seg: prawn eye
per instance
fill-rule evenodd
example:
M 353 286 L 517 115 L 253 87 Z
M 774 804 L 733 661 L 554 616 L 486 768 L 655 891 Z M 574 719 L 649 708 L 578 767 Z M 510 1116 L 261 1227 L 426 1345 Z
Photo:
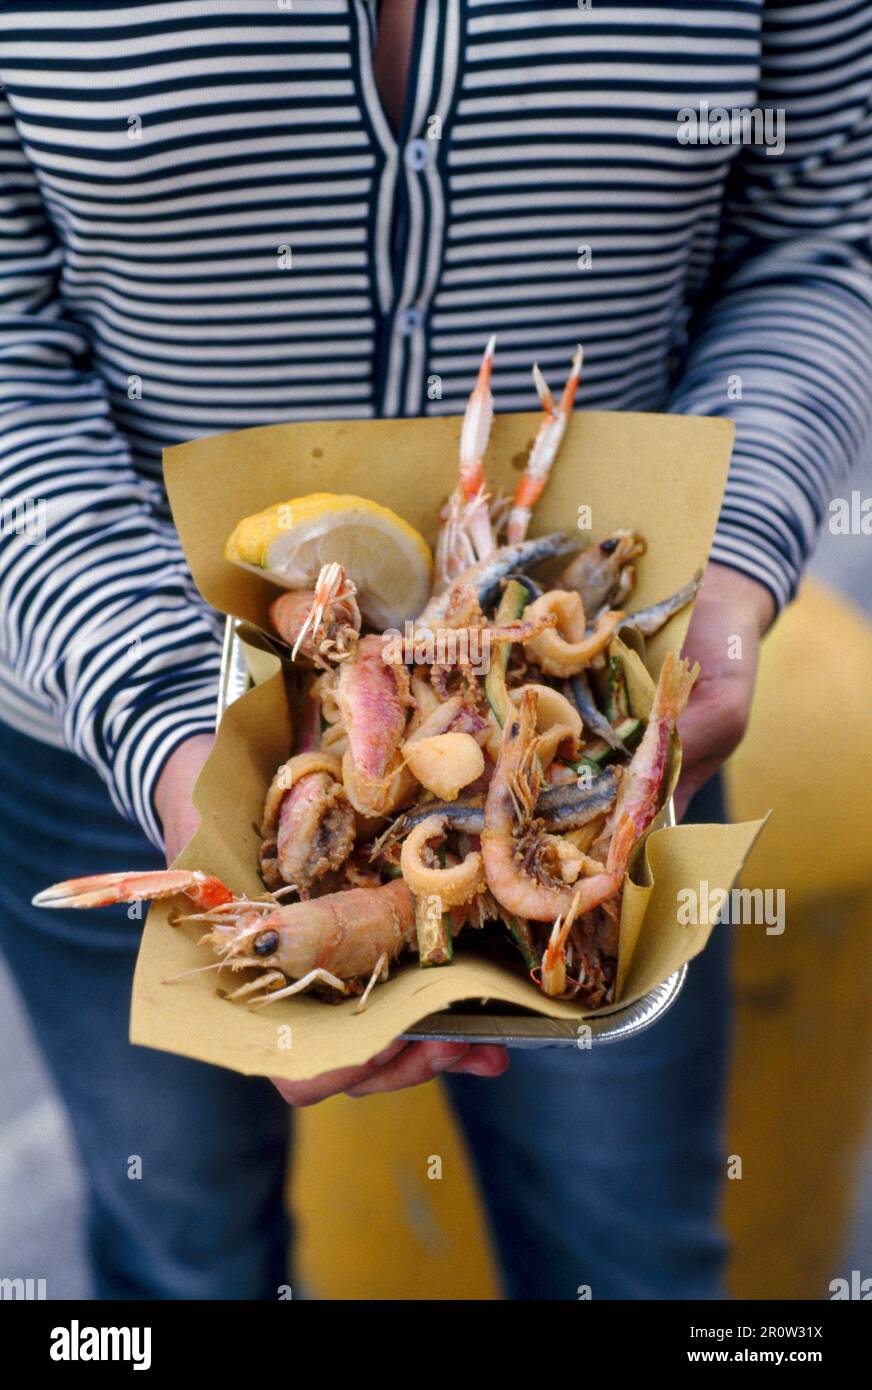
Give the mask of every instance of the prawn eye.
M 603 553 L 608 555 L 614 552 L 617 547 L 618 542 L 613 538 L 609 538 L 601 543 L 600 548 Z
M 255 938 L 252 948 L 256 956 L 268 956 L 274 953 L 278 946 L 279 942 L 279 938 L 278 933 L 274 930 L 267 930 Z

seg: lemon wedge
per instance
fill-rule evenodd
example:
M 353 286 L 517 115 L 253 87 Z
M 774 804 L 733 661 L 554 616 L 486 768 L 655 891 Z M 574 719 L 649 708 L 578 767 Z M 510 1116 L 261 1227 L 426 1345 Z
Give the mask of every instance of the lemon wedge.
M 367 624 L 380 631 L 398 626 L 422 611 L 428 600 L 433 556 L 422 535 L 393 511 L 370 500 L 352 495 L 315 493 L 272 506 L 239 522 L 226 544 L 224 558 L 289 589 L 313 588 L 322 565 L 337 561 L 357 587 L 359 607 Z

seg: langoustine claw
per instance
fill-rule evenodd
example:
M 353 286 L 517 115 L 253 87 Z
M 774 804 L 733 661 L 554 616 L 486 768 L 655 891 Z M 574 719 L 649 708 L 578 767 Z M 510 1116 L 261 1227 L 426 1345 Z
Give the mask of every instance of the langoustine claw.
M 184 893 L 193 904 L 206 910 L 223 905 L 233 899 L 233 893 L 218 879 L 196 870 L 171 869 L 158 871 L 109 873 L 78 877 L 55 884 L 36 894 L 32 900 L 34 906 L 56 909 L 89 909 L 118 903 L 160 899 Z
M 583 359 L 583 349 L 578 345 L 560 402 L 556 403 L 537 364 L 533 368 L 534 380 L 544 416 L 530 452 L 523 476 L 516 490 L 513 504 L 508 516 L 506 531 L 508 543 L 513 544 L 524 540 L 531 518 L 533 508 L 543 493 L 565 432 L 572 410 L 579 381 Z
M 443 589 L 466 567 L 489 556 L 496 547 L 496 539 L 491 519 L 483 465 L 493 418 L 493 402 L 491 380 L 495 342 L 495 334 L 487 343 L 475 385 L 468 400 L 461 432 L 459 481 L 444 510 L 436 548 L 433 585 L 434 592 Z

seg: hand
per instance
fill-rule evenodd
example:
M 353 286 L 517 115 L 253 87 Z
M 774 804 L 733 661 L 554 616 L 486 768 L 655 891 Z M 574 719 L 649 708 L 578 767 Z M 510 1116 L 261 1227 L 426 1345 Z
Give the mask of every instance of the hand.
M 293 1106 L 308 1106 L 342 1092 L 356 1097 L 376 1092 L 397 1090 L 424 1083 L 442 1071 L 487 1076 L 498 1076 L 508 1067 L 508 1057 L 504 1047 L 441 1042 L 409 1043 L 397 1040 L 368 1063 L 336 1070 L 300 1083 L 272 1079 L 285 1100 Z M 193 788 L 214 742 L 212 735 L 198 735 L 182 743 L 168 759 L 156 786 L 154 801 L 163 828 L 167 861 L 171 863 L 189 841 L 198 827 L 200 818 L 192 801 Z
M 210 734 L 195 735 L 181 744 L 168 759 L 157 781 L 154 796 L 154 804 L 162 825 L 167 863 L 171 864 L 190 840 L 199 826 L 200 818 L 192 799 L 194 786 L 214 744 L 214 736 Z
M 690 662 L 699 661 L 701 670 L 687 707 L 677 724 L 683 751 L 682 771 L 675 795 L 676 813 L 680 820 L 692 797 L 726 761 L 744 736 L 752 703 L 760 641 L 775 617 L 775 602 L 767 588 L 743 574 L 716 563 L 708 564 L 683 649 Z

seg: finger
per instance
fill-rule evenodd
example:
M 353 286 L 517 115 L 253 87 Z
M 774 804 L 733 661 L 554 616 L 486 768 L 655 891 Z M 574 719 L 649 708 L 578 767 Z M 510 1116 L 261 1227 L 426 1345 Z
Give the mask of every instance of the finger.
M 411 1047 L 412 1056 L 400 1059 L 347 1092 L 356 1098 L 382 1091 L 395 1090 L 425 1083 L 441 1073 L 468 1074 L 494 1078 L 505 1071 L 508 1065 L 508 1056 L 504 1048 L 491 1045 L 465 1045 L 446 1043 L 442 1044 L 422 1044 L 417 1047 L 428 1049 L 425 1053 Z
M 692 797 L 714 776 L 741 741 L 747 723 L 752 687 L 748 681 L 720 678 L 695 691 L 678 724 L 682 750 L 682 770 L 674 796 L 677 819 L 682 818 Z
M 496 1077 L 503 1074 L 509 1066 L 509 1058 L 507 1050 L 503 1047 L 494 1045 L 474 1045 L 467 1056 L 446 1069 L 446 1074 L 466 1074 L 484 1077 Z
M 370 1064 L 375 1067 L 380 1067 L 385 1065 L 411 1044 L 402 1039 L 398 1039 L 373 1057 Z
M 355 1083 L 363 1080 L 373 1071 L 370 1063 L 361 1066 L 338 1069 L 307 1080 L 291 1081 L 280 1078 L 269 1078 L 287 1103 L 296 1108 L 301 1108 L 318 1103 L 332 1095 L 339 1094 Z
M 346 1093 L 356 1098 L 375 1093 L 396 1090 L 425 1083 L 452 1065 L 457 1063 L 470 1052 L 469 1044 L 445 1042 L 412 1044 L 384 1066 L 377 1069 L 373 1074 L 348 1088 Z
M 368 1062 L 355 1066 L 336 1069 L 306 1080 L 291 1081 L 280 1078 L 270 1078 L 287 1103 L 295 1107 L 303 1107 L 317 1103 L 333 1095 L 340 1094 L 374 1074 L 383 1066 L 391 1062 L 411 1045 L 398 1038 Z

